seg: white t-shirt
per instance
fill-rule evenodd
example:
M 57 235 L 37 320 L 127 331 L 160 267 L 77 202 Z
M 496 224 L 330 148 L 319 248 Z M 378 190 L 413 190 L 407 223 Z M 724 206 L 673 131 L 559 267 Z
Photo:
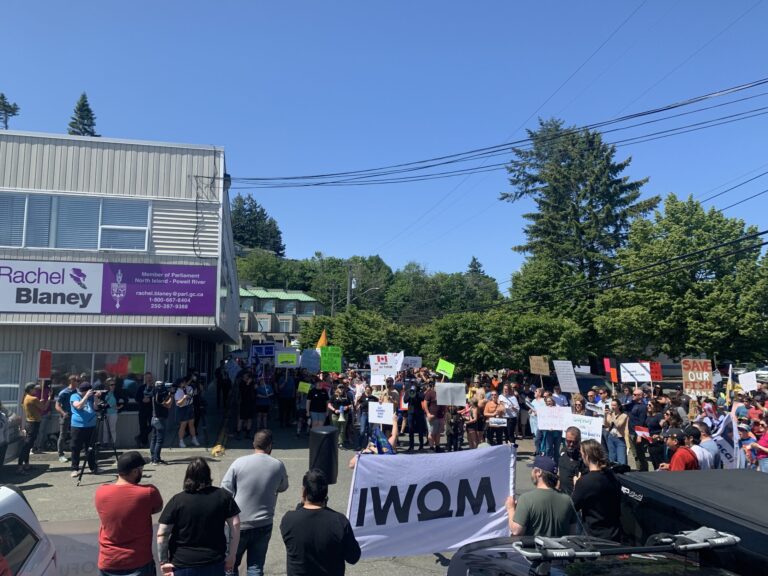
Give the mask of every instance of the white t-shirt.
M 183 407 L 189 405 L 192 401 L 191 395 L 192 393 L 192 387 L 188 386 L 184 388 L 178 388 L 175 394 L 174 398 L 178 406 L 180 401 L 184 398 L 185 394 L 189 395 L 182 403 L 179 407 Z

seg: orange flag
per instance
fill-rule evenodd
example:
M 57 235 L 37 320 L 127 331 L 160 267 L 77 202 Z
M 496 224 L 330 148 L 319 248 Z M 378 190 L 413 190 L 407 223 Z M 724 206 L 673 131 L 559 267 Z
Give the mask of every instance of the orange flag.
M 323 329 L 322 333 L 316 344 L 316 349 L 320 349 L 320 348 L 328 346 L 328 340 L 326 330 L 327 329 Z

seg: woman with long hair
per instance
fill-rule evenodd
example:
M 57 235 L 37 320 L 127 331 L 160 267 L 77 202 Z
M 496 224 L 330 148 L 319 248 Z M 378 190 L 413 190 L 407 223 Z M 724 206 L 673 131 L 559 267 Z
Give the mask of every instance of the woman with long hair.
M 481 440 L 482 433 L 478 431 L 478 403 L 477 399 L 473 397 L 470 401 L 469 409 L 465 426 L 469 448 L 472 449 L 477 448 Z
M 574 487 L 572 498 L 575 509 L 580 512 L 585 530 L 589 535 L 618 542 L 621 538 L 620 519 L 621 487 L 618 481 L 608 466 L 608 458 L 601 444 L 595 440 L 589 439 L 581 443 L 581 456 L 589 471 L 586 475 L 577 474 L 574 478 Z
M 183 576 L 224 576 L 225 572 L 233 570 L 240 532 L 239 509 L 232 495 L 225 490 L 212 485 L 211 470 L 204 458 L 198 457 L 192 460 L 187 468 L 183 485 L 183 491 L 173 496 L 161 513 L 157 537 L 157 546 L 159 561 L 164 575 Z M 225 524 L 228 528 L 228 534 L 224 531 Z
M 610 410 L 606 412 L 605 418 L 606 442 L 608 449 L 609 461 L 621 464 L 627 464 L 627 459 L 628 415 L 623 412 L 623 408 L 617 399 L 612 399 L 610 405 Z

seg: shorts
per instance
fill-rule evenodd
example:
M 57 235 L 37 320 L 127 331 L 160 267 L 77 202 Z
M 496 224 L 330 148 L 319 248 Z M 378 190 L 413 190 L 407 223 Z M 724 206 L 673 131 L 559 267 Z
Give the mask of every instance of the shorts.
M 177 422 L 183 422 L 193 420 L 194 416 L 193 406 L 191 405 L 181 407 L 177 407 Z
M 430 435 L 442 434 L 445 430 L 445 418 L 436 418 L 430 419 L 432 420 L 427 419 L 428 429 Z
M 254 412 L 257 414 L 264 414 L 269 413 L 270 409 L 270 405 L 266 405 L 258 404 L 254 406 Z

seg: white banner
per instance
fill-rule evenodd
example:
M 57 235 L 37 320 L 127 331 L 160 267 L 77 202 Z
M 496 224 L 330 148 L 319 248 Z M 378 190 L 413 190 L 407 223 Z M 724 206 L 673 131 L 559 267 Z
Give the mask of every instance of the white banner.
M 723 419 L 721 425 L 712 435 L 721 457 L 722 464 L 724 469 L 731 469 L 740 468 L 743 463 L 740 461 L 744 459 L 744 453 L 738 447 L 738 434 L 737 427 L 738 423 L 734 414 L 727 414 Z
M 437 404 L 444 406 L 465 406 L 467 401 L 466 394 L 466 386 L 462 383 L 449 383 L 437 382 L 435 386 L 437 397 Z
M 622 383 L 626 383 L 630 382 L 635 383 L 648 383 L 652 382 L 649 365 L 641 363 L 622 363 L 620 366 L 620 378 Z
M 752 372 L 746 372 L 738 375 L 738 382 L 744 392 L 749 392 L 758 390 L 758 384 L 756 374 L 753 370 Z
M 592 439 L 594 440 L 601 441 L 602 435 L 602 430 L 604 419 L 600 417 L 587 416 L 585 415 L 570 414 L 568 425 L 577 427 L 580 431 L 582 440 Z
M 395 377 L 403 362 L 404 354 L 401 352 L 396 354 L 393 353 L 370 355 L 369 358 L 371 372 L 371 376 L 390 376 Z
M 362 454 L 357 462 L 350 493 L 347 515 L 362 550 L 362 558 L 420 555 L 456 549 L 468 543 L 485 539 L 509 535 L 505 498 L 514 491 L 515 452 L 508 445 L 475 450 L 438 454 L 382 456 Z
M 387 425 L 391 426 L 393 421 L 394 405 L 390 403 L 369 402 L 368 408 L 369 420 L 370 423 Z
M 553 360 L 553 364 L 555 369 L 559 385 L 563 392 L 574 393 L 578 393 L 580 392 L 572 363 L 567 360 Z
M 571 409 L 568 407 L 549 407 L 545 406 L 536 409 L 537 417 L 538 429 L 551 431 L 556 430 L 562 431 L 566 429 L 571 415 Z
M 38 261 L 4 260 L 0 266 L 0 310 L 8 312 L 59 313 L 90 313 L 101 314 L 102 288 L 104 263 L 74 263 Z
M 414 369 L 418 369 L 422 367 L 422 357 L 416 356 L 405 356 L 403 360 L 402 366 L 402 370 Z

